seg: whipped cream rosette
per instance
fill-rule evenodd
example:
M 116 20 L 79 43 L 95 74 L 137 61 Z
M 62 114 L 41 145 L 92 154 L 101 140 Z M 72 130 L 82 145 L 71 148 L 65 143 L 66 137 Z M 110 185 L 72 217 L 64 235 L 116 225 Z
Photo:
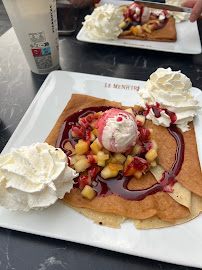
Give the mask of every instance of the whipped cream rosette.
M 30 146 L 24 146 L 17 149 L 12 149 L 10 153 L 0 157 L 0 205 L 10 210 L 17 210 L 28 211 L 31 209 L 40 209 L 48 207 L 53 204 L 59 199 L 63 198 L 66 192 L 69 192 L 73 186 L 73 178 L 77 176 L 76 172 L 68 166 L 67 157 L 62 150 L 54 148 L 46 143 L 37 143 Z
M 157 117 L 153 109 L 148 110 L 147 119 L 152 120 L 155 125 L 161 125 L 165 127 L 169 127 L 173 123 L 174 123 L 184 132 L 189 130 L 189 122 L 193 121 L 193 117 L 196 115 L 198 110 L 200 109 L 199 102 L 195 100 L 190 92 L 192 85 L 190 79 L 179 71 L 172 71 L 171 68 L 163 69 L 165 68 L 158 68 L 155 72 L 151 74 L 150 79 L 146 83 L 145 87 L 141 89 L 139 93 L 141 98 L 139 105 L 146 109 L 148 106 L 153 105 L 159 107 L 155 109 L 157 109 L 160 115 Z M 176 119 L 172 122 L 170 115 L 171 113 L 175 114 Z
M 87 15 L 85 18 L 85 22 L 83 24 L 86 35 L 91 39 L 113 40 L 117 39 L 120 34 L 123 30 L 119 27 L 119 25 L 124 19 L 123 12 L 117 7 L 111 4 L 106 4 L 104 5 L 99 7 L 95 9 L 91 15 Z

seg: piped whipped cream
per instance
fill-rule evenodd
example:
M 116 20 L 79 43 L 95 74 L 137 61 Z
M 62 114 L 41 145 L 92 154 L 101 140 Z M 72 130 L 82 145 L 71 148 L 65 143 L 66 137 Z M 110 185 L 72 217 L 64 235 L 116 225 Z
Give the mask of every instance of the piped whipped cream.
M 73 186 L 73 180 L 77 175 L 75 171 L 67 165 L 67 157 L 61 149 L 57 149 L 45 143 L 36 143 L 29 146 L 24 146 L 17 149 L 12 149 L 10 153 L 0 157 L 0 205 L 12 211 L 17 210 L 28 211 L 31 209 L 39 209 L 46 208 L 55 203 L 58 199 L 62 199 L 67 191 L 69 193 Z
M 188 20 L 190 18 L 190 14 L 189 13 L 181 12 L 176 12 L 168 11 L 170 15 L 171 15 L 175 18 L 175 22 L 177 23 L 181 23 L 180 22 Z M 178 6 L 181 6 L 182 3 L 186 1 L 184 0 L 166 0 L 166 4 Z
M 150 79 L 146 83 L 145 87 L 139 91 L 141 99 L 139 103 L 140 106 L 146 109 L 149 105 L 153 104 L 154 105 L 158 104 L 159 108 L 165 109 L 175 113 L 177 119 L 175 123 L 183 132 L 188 131 L 189 127 L 188 123 L 192 121 L 198 110 L 201 108 L 198 101 L 194 99 L 193 95 L 190 93 L 190 89 L 192 86 L 190 79 L 179 71 L 172 71 L 171 68 L 163 69 L 165 68 L 158 68 L 155 72 L 150 75 Z M 165 110 L 160 111 L 161 116 L 157 118 L 154 112 L 151 108 L 146 118 L 151 120 L 155 125 L 161 125 L 165 127 L 169 127 L 171 123 L 171 119 Z
M 113 40 L 117 39 L 120 34 L 121 34 L 123 30 L 119 27 L 119 24 L 124 21 L 124 19 L 123 12 L 117 7 L 111 4 L 106 4 L 104 5 L 99 7 L 95 9 L 91 15 L 86 15 L 84 23 L 83 21 L 84 31 L 89 38 L 95 40 Z

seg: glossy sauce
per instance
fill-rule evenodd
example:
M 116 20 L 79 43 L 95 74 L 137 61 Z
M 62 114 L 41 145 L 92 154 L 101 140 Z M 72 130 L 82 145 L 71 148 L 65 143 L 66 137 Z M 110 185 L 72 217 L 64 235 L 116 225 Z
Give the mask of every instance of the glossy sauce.
M 97 197 L 104 197 L 113 194 L 119 196 L 124 199 L 129 200 L 133 200 L 137 201 L 142 200 L 146 197 L 150 195 L 154 194 L 160 191 L 172 192 L 171 188 L 177 181 L 175 177 L 179 174 L 184 160 L 184 139 L 182 134 L 178 128 L 174 125 L 172 125 L 168 128 L 168 131 L 174 138 L 176 140 L 177 148 L 175 156 L 175 160 L 171 168 L 168 172 L 164 172 L 162 178 L 159 182 L 155 184 L 150 187 L 143 190 L 128 190 L 128 184 L 132 177 L 123 176 L 120 172 L 117 177 L 105 180 L 98 174 L 93 180 L 92 178 L 94 184 L 93 187 L 97 194 Z M 83 137 L 76 138 L 72 138 L 71 133 L 71 129 L 72 125 L 78 125 L 79 118 L 86 116 L 91 113 L 102 111 L 104 111 L 112 107 L 101 106 L 103 107 L 92 107 L 81 110 L 78 112 L 73 114 L 66 119 L 63 124 L 59 133 L 56 145 L 57 148 L 61 148 L 68 156 L 70 152 L 63 147 L 68 140 L 73 146 Z M 158 118 L 158 103 L 154 110 Z M 78 177 L 75 182 L 74 188 L 78 188 Z M 154 109 L 152 107 L 148 109 Z M 146 147 L 149 148 L 149 145 Z

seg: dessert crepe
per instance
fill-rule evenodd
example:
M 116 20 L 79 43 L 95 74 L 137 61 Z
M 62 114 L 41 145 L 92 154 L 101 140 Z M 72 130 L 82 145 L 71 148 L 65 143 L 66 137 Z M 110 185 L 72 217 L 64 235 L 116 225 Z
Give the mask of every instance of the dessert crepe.
M 136 36 L 133 35 L 130 30 L 124 31 L 119 35 L 119 38 L 122 39 L 130 39 L 143 40 L 154 41 L 171 42 L 175 42 L 177 39 L 177 35 L 175 25 L 175 19 L 172 17 L 171 16 L 168 20 L 168 21 L 164 27 L 160 29 L 152 31 L 152 33 L 148 33 L 144 32 L 142 35 Z
M 96 197 L 92 200 L 88 200 L 82 197 L 80 189 L 74 187 L 70 193 L 65 195 L 63 201 L 84 215 L 92 219 L 97 223 L 114 227 L 119 227 L 121 222 L 127 219 L 133 219 L 137 228 L 143 229 L 164 227 L 185 222 L 197 216 L 202 210 L 202 176 L 197 152 L 195 136 L 193 124 L 189 132 L 184 133 L 185 149 L 185 155 L 183 164 L 180 172 L 177 178 L 178 182 L 173 187 L 173 193 L 158 192 L 139 201 L 126 200 L 116 195 L 111 195 L 104 197 Z M 170 169 L 175 160 L 176 144 L 175 140 L 169 133 L 166 128 L 159 126 L 155 126 L 150 120 L 146 120 L 146 128 L 152 128 L 154 133 L 154 137 L 158 145 L 159 161 L 159 166 L 152 172 L 148 172 L 140 179 L 132 178 L 127 186 L 131 190 L 141 190 L 150 187 L 158 181 L 159 175 L 162 175 L 162 171 Z M 120 103 L 83 95 L 78 95 L 74 94 L 59 118 L 53 129 L 45 141 L 49 144 L 55 146 L 58 135 L 62 124 L 67 117 L 76 112 L 84 108 L 95 106 L 108 106 L 121 107 Z

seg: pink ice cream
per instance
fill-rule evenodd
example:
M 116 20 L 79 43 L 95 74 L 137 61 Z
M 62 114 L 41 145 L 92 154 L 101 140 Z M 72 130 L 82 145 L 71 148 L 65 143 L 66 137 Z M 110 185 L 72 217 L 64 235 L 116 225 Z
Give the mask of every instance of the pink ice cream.
M 123 110 L 112 108 L 112 109 L 105 111 L 100 117 L 96 126 L 98 130 L 98 139 L 104 148 L 112 152 L 119 153 L 124 153 L 131 149 L 135 145 L 139 138 L 139 133 L 135 118 L 129 113 Z
M 126 13 L 124 14 L 125 18 L 129 18 L 128 17 L 132 19 L 132 21 L 141 22 L 139 23 L 144 24 L 149 21 L 150 15 L 150 9 L 148 7 L 144 7 L 135 3 L 132 3 L 129 7 Z

